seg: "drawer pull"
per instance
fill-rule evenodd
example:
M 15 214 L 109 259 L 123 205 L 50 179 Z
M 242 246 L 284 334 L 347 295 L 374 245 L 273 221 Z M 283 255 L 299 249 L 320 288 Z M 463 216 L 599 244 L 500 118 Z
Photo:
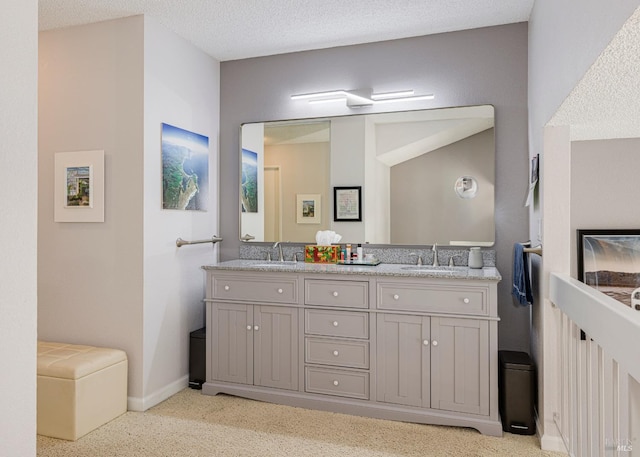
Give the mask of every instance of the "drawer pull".
M 225 285 L 224 288 L 225 291 L 229 291 L 230 290 L 230 286 L 229 285 Z
M 255 331 L 258 331 L 259 330 L 259 326 L 257 325 L 255 325 L 254 328 Z
M 463 302 L 466 304 L 470 303 L 470 299 L 469 298 L 465 298 L 464 297 Z
M 334 327 L 338 327 L 339 324 L 338 321 L 333 321 L 333 325 Z
M 437 340 L 433 340 L 432 344 L 433 346 L 437 346 L 438 344 Z
M 339 297 L 337 296 L 339 295 L 337 291 L 335 291 L 331 294 L 335 297 Z
M 251 325 L 247 325 L 247 330 L 250 330 L 248 331 L 252 330 L 252 326 Z
M 429 344 L 429 340 L 423 340 L 423 345 L 428 346 Z
M 276 291 L 280 294 L 284 293 L 283 292 L 283 289 L 281 288 L 280 288 Z
M 339 385 L 339 381 L 338 380 L 334 380 L 333 383 L 334 386 L 338 386 Z
M 394 294 L 393 297 L 394 300 L 398 300 L 399 299 L 399 295 L 398 294 Z
M 338 356 L 339 355 L 339 351 L 338 350 L 334 350 L 333 353 L 334 356 Z

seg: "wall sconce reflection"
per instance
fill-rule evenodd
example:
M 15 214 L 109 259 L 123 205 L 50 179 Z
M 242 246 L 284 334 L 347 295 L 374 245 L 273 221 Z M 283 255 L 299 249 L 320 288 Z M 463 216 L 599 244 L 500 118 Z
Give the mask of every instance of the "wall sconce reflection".
M 465 199 L 469 199 L 474 198 L 477 194 L 478 188 L 478 184 L 476 179 L 470 176 L 460 176 L 456 181 L 454 187 L 455 192 L 460 198 Z

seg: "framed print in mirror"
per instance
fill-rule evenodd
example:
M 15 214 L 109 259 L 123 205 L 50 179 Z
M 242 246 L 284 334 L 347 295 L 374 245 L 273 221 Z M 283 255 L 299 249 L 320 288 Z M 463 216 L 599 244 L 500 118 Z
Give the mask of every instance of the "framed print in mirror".
M 602 229 L 588 230 L 578 229 L 577 233 L 578 249 L 577 253 L 578 265 L 578 279 L 586 284 L 635 309 L 640 311 L 640 229 L 608 230 Z
M 362 221 L 361 200 L 361 186 L 356 186 L 352 187 L 334 187 L 334 221 Z
M 56 153 L 54 159 L 54 222 L 104 222 L 104 151 L 99 149 L 94 151 L 81 151 Z
M 296 209 L 296 222 L 299 224 L 321 224 L 321 194 L 297 194 L 296 197 L 297 202 Z

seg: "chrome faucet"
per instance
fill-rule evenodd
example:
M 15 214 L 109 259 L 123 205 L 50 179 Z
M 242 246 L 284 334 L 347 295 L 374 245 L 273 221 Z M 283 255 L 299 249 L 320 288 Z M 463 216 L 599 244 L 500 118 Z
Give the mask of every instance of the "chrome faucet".
M 282 245 L 282 243 L 280 242 L 275 242 L 275 245 L 274 243 L 273 248 L 278 248 L 279 250 L 279 254 L 278 261 L 283 263 L 284 259 Z
M 432 246 L 433 256 L 433 261 L 432 266 L 439 266 L 438 258 L 437 243 L 434 243 L 433 248 Z

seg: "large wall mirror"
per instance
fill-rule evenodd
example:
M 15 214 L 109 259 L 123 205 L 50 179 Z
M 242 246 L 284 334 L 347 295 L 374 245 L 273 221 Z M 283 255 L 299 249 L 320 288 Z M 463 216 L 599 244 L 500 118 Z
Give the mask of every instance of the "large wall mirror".
M 315 243 L 315 233 L 320 230 L 333 230 L 342 235 L 342 242 L 381 244 L 421 245 L 426 244 L 492 246 L 495 240 L 494 202 L 495 163 L 494 111 L 493 105 L 462 107 L 243 124 L 241 130 L 240 238 L 245 241 L 268 242 L 282 241 Z

